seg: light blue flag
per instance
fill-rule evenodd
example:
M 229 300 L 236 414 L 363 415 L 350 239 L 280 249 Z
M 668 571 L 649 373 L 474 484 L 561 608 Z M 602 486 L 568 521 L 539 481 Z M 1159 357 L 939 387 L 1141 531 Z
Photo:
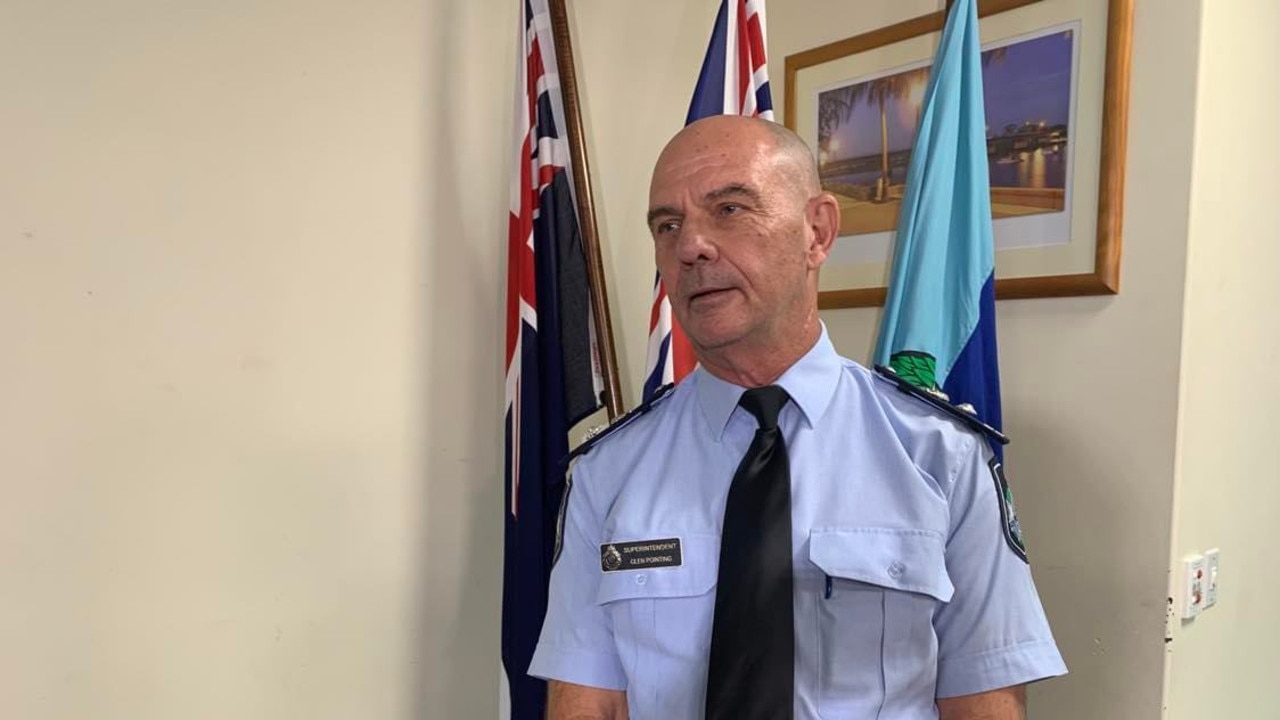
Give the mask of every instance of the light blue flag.
M 994 309 L 994 258 L 986 132 L 976 0 L 957 0 L 951 8 L 930 74 L 908 171 L 907 184 L 900 212 L 890 282 L 875 355 L 875 364 L 892 367 L 901 377 L 923 388 L 943 390 L 954 404 L 970 403 L 981 421 L 1000 430 L 1001 418 Z

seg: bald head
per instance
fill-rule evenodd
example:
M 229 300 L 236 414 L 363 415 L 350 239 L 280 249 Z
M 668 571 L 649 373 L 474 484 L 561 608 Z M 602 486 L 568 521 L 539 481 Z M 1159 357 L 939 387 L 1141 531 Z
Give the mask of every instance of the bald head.
M 818 194 L 821 190 L 815 157 L 805 142 L 795 133 L 781 124 L 754 117 L 734 115 L 717 115 L 701 119 L 688 125 L 675 135 L 664 148 L 655 166 L 654 182 L 662 169 L 682 157 L 699 155 L 720 149 L 737 151 L 770 161 L 779 181 L 808 197 Z
M 815 156 L 809 147 L 795 132 L 780 124 L 770 121 L 753 118 L 744 118 L 751 123 L 760 125 L 767 131 L 774 144 L 774 151 L 784 158 L 786 164 L 792 167 L 797 183 L 810 195 L 820 192 L 821 188 Z

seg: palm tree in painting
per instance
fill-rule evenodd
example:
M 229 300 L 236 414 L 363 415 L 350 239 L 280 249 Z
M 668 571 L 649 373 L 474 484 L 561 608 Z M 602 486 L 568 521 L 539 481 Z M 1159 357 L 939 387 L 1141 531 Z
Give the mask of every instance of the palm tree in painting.
M 876 79 L 864 84 L 869 99 L 877 103 L 880 113 L 880 121 L 882 148 L 881 159 L 881 177 L 877 180 L 874 202 L 884 202 L 888 200 L 888 191 L 891 181 L 890 176 L 888 138 L 887 105 L 890 101 L 905 97 L 910 90 L 909 73 L 901 73 Z

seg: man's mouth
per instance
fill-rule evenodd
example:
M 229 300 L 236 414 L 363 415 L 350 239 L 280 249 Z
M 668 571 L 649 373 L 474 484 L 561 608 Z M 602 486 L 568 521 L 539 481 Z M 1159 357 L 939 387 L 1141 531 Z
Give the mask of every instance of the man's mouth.
M 711 301 L 723 296 L 732 291 L 733 287 L 725 287 L 723 288 L 710 288 L 697 291 L 689 296 L 689 303 L 691 304 L 702 301 Z

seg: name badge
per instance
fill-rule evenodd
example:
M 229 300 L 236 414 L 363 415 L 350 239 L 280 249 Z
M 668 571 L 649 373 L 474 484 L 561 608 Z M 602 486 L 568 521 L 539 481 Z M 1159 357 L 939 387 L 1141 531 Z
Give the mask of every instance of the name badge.
M 682 566 L 681 544 L 679 538 L 666 539 L 621 543 L 605 544 L 601 546 L 601 567 L 603 572 Z

